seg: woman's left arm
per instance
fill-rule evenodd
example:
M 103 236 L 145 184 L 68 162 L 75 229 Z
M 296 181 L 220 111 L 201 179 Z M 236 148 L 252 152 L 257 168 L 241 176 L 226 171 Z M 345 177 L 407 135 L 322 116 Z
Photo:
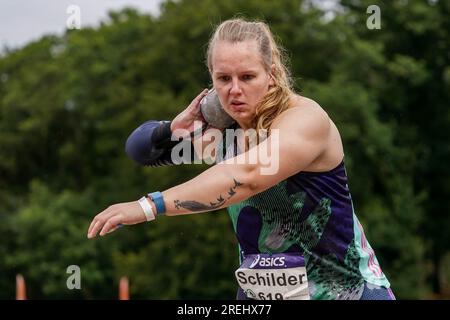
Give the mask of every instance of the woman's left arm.
M 310 165 L 325 150 L 330 124 L 327 114 L 321 108 L 292 108 L 282 113 L 273 123 L 271 129 L 271 135 L 267 139 L 238 156 L 225 160 L 210 168 L 191 180 L 162 192 L 167 215 L 170 216 L 211 211 L 226 207 L 244 200 L 267 189 Z M 88 232 L 88 238 L 94 237 L 100 230 L 100 236 L 115 230 L 119 224 L 133 224 L 147 221 L 139 203 L 135 201 L 111 206 L 96 216 L 92 222 Z M 149 201 L 154 213 L 157 212 L 153 202 Z

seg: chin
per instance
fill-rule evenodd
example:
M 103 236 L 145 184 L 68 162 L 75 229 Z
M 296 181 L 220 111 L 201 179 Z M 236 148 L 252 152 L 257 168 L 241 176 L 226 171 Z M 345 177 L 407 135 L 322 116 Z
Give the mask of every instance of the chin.
M 236 122 L 241 123 L 251 123 L 253 119 L 253 117 L 245 116 L 246 115 L 241 116 L 237 115 L 233 115 L 233 120 L 234 118 Z

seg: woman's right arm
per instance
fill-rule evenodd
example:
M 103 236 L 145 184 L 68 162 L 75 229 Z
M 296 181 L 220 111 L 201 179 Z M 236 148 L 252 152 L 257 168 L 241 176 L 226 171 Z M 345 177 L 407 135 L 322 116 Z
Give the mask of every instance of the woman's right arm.
M 211 141 L 205 138 L 209 135 L 203 136 L 204 133 L 209 133 L 206 129 L 206 122 L 200 112 L 200 101 L 208 92 L 205 88 L 190 104 L 190 105 L 171 121 L 159 121 L 151 120 L 146 122 L 141 125 L 131 133 L 127 140 L 125 150 L 129 157 L 139 164 L 153 167 L 185 163 L 191 163 L 196 160 L 202 159 L 203 151 Z M 183 144 L 175 152 L 177 159 L 172 158 L 172 149 L 180 143 Z M 190 133 L 190 139 L 183 139 L 183 134 L 179 133 Z M 199 136 L 194 130 L 198 130 L 200 127 L 202 132 Z M 200 126 L 196 127 L 200 122 Z

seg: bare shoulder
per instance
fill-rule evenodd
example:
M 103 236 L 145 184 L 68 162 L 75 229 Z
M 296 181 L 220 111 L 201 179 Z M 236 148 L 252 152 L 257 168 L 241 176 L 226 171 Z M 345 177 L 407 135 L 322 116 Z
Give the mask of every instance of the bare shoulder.
M 272 124 L 271 128 L 285 129 L 297 129 L 306 133 L 317 134 L 326 134 L 330 128 L 330 119 L 328 115 L 322 107 L 318 103 L 311 99 L 297 95 L 292 98 L 292 106 L 276 117 Z

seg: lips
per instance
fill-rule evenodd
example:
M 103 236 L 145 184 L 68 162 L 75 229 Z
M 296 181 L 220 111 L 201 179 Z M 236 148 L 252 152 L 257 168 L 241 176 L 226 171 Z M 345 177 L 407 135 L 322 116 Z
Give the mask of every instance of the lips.
M 237 100 L 233 100 L 232 102 L 231 100 L 231 105 L 234 106 L 240 106 L 245 104 L 246 103 Z
M 230 107 L 232 112 L 238 113 L 245 112 L 247 111 L 245 107 L 242 105 L 231 105 L 231 107 Z
M 246 108 L 246 103 L 241 100 L 237 99 L 231 99 L 229 103 L 229 107 L 232 111 L 237 112 L 241 112 L 245 111 L 247 107 Z

